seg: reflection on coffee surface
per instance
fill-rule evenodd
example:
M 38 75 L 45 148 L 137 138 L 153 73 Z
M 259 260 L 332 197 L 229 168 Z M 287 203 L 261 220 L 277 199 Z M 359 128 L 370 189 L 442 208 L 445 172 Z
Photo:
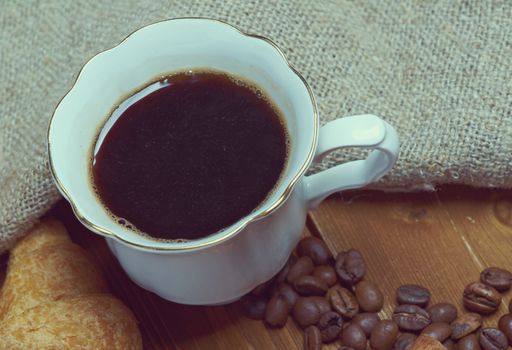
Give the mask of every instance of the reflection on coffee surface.
M 137 94 L 143 96 L 128 104 L 122 103 L 113 114 L 119 115 L 94 154 L 92 169 L 93 182 L 98 195 L 105 207 L 122 222 L 153 238 L 172 240 L 188 240 L 204 237 L 231 225 L 250 213 L 262 203 L 274 189 L 285 167 L 288 150 L 288 138 L 284 120 L 278 110 L 261 89 L 243 80 L 213 71 L 189 71 L 172 75 L 148 85 Z

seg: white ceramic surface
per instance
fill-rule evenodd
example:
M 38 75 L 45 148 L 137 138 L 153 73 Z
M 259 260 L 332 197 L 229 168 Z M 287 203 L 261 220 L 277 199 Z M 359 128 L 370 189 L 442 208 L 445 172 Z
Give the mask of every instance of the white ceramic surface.
M 129 276 L 141 286 L 167 299 L 186 304 L 218 304 L 235 300 L 275 274 L 283 266 L 302 233 L 307 210 L 316 206 L 329 194 L 343 189 L 361 187 L 385 174 L 395 163 L 399 150 L 398 135 L 391 126 L 376 116 L 370 115 L 341 118 L 320 128 L 314 98 L 305 80 L 289 65 L 279 49 L 268 39 L 243 33 L 230 25 L 210 19 L 185 18 L 165 21 L 150 25 L 133 33 L 119 45 L 96 56 L 84 66 L 75 84 L 57 107 L 50 124 L 48 139 L 51 169 L 58 189 L 72 205 L 75 213 L 82 223 L 95 232 L 106 237 L 109 247 Z M 172 72 L 200 68 L 216 69 L 251 80 L 269 94 L 285 116 L 291 141 L 290 157 L 282 179 L 273 194 L 252 213 L 233 225 L 203 239 L 174 244 L 155 241 L 135 233 L 113 220 L 97 198 L 90 182 L 90 163 L 98 134 L 104 127 L 113 109 L 122 101 L 149 82 Z M 318 160 L 329 152 L 342 147 L 360 147 L 374 149 L 366 159 L 343 164 L 308 177 L 303 176 L 313 160 Z

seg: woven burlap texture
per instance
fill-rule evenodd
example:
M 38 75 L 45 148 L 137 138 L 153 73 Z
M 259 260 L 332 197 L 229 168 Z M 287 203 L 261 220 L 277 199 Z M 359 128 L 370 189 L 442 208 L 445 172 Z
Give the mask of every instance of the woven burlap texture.
M 245 1 L 213 0 L 175 1 L 133 0 L 120 2 L 0 0 L 0 252 L 4 249 L 59 198 L 48 170 L 46 136 L 48 122 L 57 103 L 71 86 L 81 66 L 97 52 L 112 47 L 137 28 L 162 19 L 186 16 L 211 17 L 227 21 L 246 31 L 270 37 L 281 46 L 291 62 L 309 81 L 317 97 L 322 123 L 341 116 L 368 113 L 380 115 L 398 129 L 402 143 L 400 159 L 393 171 L 374 187 L 390 189 L 430 189 L 440 183 L 456 183 L 493 187 L 512 187 L 512 69 L 512 1 L 409 1 L 384 0 L 362 1 Z M 350 159 L 358 154 L 337 152 L 312 171 Z

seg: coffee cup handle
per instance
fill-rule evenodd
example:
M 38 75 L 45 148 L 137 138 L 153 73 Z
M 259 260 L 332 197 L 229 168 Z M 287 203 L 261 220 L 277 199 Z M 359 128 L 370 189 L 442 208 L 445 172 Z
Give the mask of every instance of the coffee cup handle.
M 318 162 L 329 153 L 339 148 L 360 148 L 373 149 L 366 159 L 347 162 L 305 177 L 305 190 L 309 208 L 314 209 L 330 194 L 343 190 L 362 187 L 379 179 L 389 171 L 396 162 L 399 152 L 399 138 L 395 129 L 389 124 L 375 115 L 360 115 L 346 117 L 329 122 L 320 129 L 317 149 L 314 161 Z

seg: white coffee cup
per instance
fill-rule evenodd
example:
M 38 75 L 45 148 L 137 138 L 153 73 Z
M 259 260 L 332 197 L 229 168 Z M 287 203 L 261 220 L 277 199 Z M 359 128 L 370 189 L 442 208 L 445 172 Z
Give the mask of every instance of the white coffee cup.
M 300 237 L 304 227 L 307 210 L 316 207 L 327 195 L 341 190 L 361 187 L 382 177 L 395 163 L 399 150 L 399 140 L 396 132 L 388 123 L 373 115 L 345 117 L 328 123 L 321 128 L 313 94 L 303 77 L 291 67 L 278 47 L 267 38 L 246 34 L 227 24 L 212 19 L 184 18 L 164 21 L 147 26 L 133 33 L 117 46 L 95 56 L 84 66 L 72 88 L 58 105 L 50 123 L 48 138 L 50 163 L 55 182 L 61 193 L 71 204 L 78 219 L 92 231 L 105 236 L 109 247 L 131 279 L 141 286 L 165 298 L 179 303 L 208 305 L 226 303 L 237 299 L 274 275 L 282 268 Z M 252 81 L 266 92 L 284 114 L 291 141 L 289 156 L 284 173 L 274 192 L 254 211 L 231 226 L 204 238 L 181 243 L 164 243 L 138 234 L 115 221 L 100 202 L 91 184 L 91 158 L 100 131 L 109 125 L 108 121 L 111 111 L 123 100 L 154 79 L 179 70 L 207 68 L 223 71 Z M 373 149 L 367 158 L 342 164 L 309 176 L 304 176 L 313 161 L 318 161 L 329 152 L 344 147 L 356 147 Z

